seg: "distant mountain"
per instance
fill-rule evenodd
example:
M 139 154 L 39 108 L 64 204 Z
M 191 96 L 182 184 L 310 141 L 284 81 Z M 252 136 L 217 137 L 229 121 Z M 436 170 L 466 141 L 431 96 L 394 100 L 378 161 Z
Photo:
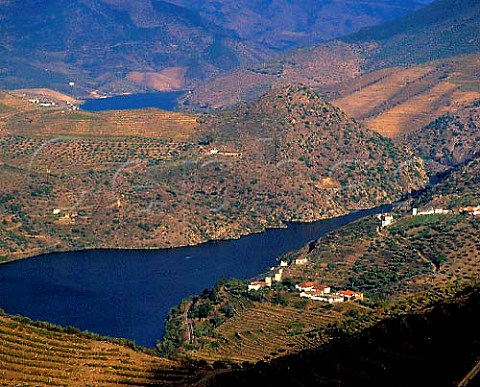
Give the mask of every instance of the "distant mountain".
M 434 60 L 468 54 L 480 51 L 480 3 L 476 0 L 438 0 L 415 12 L 397 20 L 386 23 L 382 25 L 364 29 L 359 32 L 341 39 L 348 43 L 361 45 L 364 49 L 365 64 L 363 69 L 368 70 L 394 66 L 405 66 L 423 63 Z
M 420 7 L 422 2 L 414 0 L 384 0 L 372 2 L 341 0 L 298 0 L 294 1 L 286 0 L 202 0 L 193 2 L 186 0 L 169 0 L 174 4 L 193 9 L 206 19 L 234 31 L 243 39 L 277 50 L 302 45 L 311 45 L 322 41 L 351 33 L 364 26 L 372 25 L 404 15 Z
M 170 1 L 150 0 L 59 0 L 54 2 L 43 0 L 3 0 L 0 10 L 0 88 L 46 87 L 67 91 L 69 81 L 75 81 L 78 95 L 94 89 L 116 93 L 147 89 L 168 90 L 189 87 L 241 66 L 264 61 L 286 48 L 314 42 L 346 33 L 402 15 L 421 5 L 415 1 L 384 0 L 369 4 L 337 0 L 320 2 L 309 0 L 294 3 L 284 0 L 266 1 L 205 1 L 189 2 L 181 0 Z
M 196 12 L 164 1 L 145 1 L 79 0 L 75 1 L 63 0 L 55 1 L 29 0 L 25 2 L 10 1 L 3 5 L 0 11 L 0 52 L 1 86 L 7 88 L 48 86 L 62 90 L 68 89 L 67 81 L 77 81 L 77 86 L 83 90 L 98 88 L 108 91 L 120 92 L 143 87 L 165 90 L 182 88 L 190 79 L 204 79 L 220 72 L 230 70 L 241 64 L 257 60 L 264 57 L 266 50 L 258 51 L 244 43 L 233 33 L 215 25 L 199 16 Z
M 252 66 L 218 78 L 199 87 L 189 97 L 190 106 L 205 108 L 227 106 L 245 99 L 254 98 L 270 88 L 291 82 L 300 82 L 321 90 L 327 86 L 343 82 L 374 70 L 395 66 L 407 66 L 425 63 L 434 59 L 447 58 L 480 51 L 480 2 L 473 0 L 438 0 L 431 4 L 397 20 L 363 30 L 353 35 L 305 49 L 298 49 L 259 66 Z

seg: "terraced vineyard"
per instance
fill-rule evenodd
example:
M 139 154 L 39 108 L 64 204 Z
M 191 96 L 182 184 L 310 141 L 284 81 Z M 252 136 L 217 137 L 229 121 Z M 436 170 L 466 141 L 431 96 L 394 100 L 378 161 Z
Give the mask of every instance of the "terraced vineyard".
M 0 136 L 0 148 L 3 152 L 5 163 L 12 164 L 24 169 L 39 172 L 48 169 L 54 174 L 60 172 L 81 170 L 87 168 L 99 168 L 103 169 L 118 167 L 127 162 L 147 163 L 151 165 L 155 165 L 176 159 L 182 159 L 187 156 L 196 157 L 207 151 L 203 147 L 193 144 L 172 143 L 161 139 L 138 137 L 112 137 L 100 138 L 76 137 L 59 137 L 46 141 L 40 138 L 19 136 Z
M 317 347 L 326 341 L 327 337 L 323 338 L 319 332 L 329 324 L 340 319 L 345 311 L 351 308 L 350 306 L 321 310 L 317 309 L 309 310 L 300 309 L 290 306 L 277 306 L 266 303 L 254 303 L 250 304 L 245 310 L 227 321 L 218 328 L 217 332 L 221 345 L 210 348 L 207 344 L 199 350 L 190 352 L 196 357 L 211 360 L 229 359 L 237 361 L 252 361 L 265 360 L 305 349 Z
M 369 385 L 381 386 L 392 385 L 404 386 L 423 385 L 466 385 L 459 382 L 473 369 L 478 368 L 479 338 L 476 315 L 480 301 L 480 295 L 478 285 L 465 288 L 438 288 L 413 298 L 407 302 L 384 308 L 383 321 L 372 319 L 368 327 L 360 332 L 354 331 L 344 331 L 328 346 L 273 360 L 267 364 L 263 363 L 244 370 L 219 375 L 208 385 L 213 386 L 248 386 L 259 385 L 272 387 L 280 385 L 296 386 Z M 475 386 L 475 378 L 468 385 Z
M 10 114 L 7 119 L 0 122 L 0 131 L 18 135 L 44 137 L 70 136 L 83 137 L 110 137 L 141 136 L 147 138 L 159 138 L 171 141 L 187 141 L 194 135 L 197 124 L 196 116 L 172 112 L 167 112 L 156 109 L 145 109 L 141 111 L 113 111 L 97 113 L 81 112 L 67 112 L 57 109 L 41 109 L 28 106 L 29 110 L 18 111 L 14 114 Z
M 181 364 L 144 353 L 108 341 L 94 340 L 78 334 L 69 334 L 48 327 L 36 326 L 17 318 L 0 316 L 0 385 L 71 386 L 85 386 L 89 385 L 114 386 L 122 385 L 137 386 L 172 386 L 187 385 L 197 376 L 196 372 Z
M 394 137 L 417 130 L 443 114 L 453 111 L 460 106 L 471 102 L 480 97 L 478 73 L 475 69 L 478 65 L 480 55 L 471 55 L 464 57 L 432 62 L 422 66 L 407 68 L 391 68 L 370 73 L 325 90 L 326 94 L 336 95 L 332 103 L 356 118 L 362 120 L 371 129 L 387 137 Z
M 404 216 L 397 219 L 394 224 L 378 233 L 375 231 L 376 219 L 366 219 L 319 240 L 315 248 L 307 255 L 312 263 L 302 269 L 289 273 L 292 278 L 311 278 L 323 283 L 331 283 L 335 286 L 349 286 L 360 290 L 373 299 L 402 299 L 407 295 L 426 290 L 435 285 L 440 286 L 448 285 L 455 281 L 472 281 L 479 277 L 480 251 L 480 237 L 478 231 L 480 224 L 480 219 L 464 215 L 429 215 L 425 216 Z M 370 234 L 364 233 L 366 228 L 373 229 Z

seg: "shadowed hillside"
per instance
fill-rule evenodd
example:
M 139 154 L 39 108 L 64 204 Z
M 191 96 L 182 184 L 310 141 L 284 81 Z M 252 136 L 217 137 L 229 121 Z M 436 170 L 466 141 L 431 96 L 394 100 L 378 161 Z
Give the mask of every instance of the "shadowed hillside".
M 230 70 L 241 64 L 248 63 L 264 57 L 268 50 L 258 50 L 253 46 L 243 42 L 232 32 L 213 24 L 187 8 L 174 5 L 165 1 L 143 1 L 139 2 L 100 0 L 64 1 L 54 2 L 30 0 L 26 2 L 9 1 L 2 5 L 0 12 L 1 25 L 0 30 L 0 64 L 2 68 L 1 82 L 2 88 L 47 87 L 67 92 L 69 80 L 76 81 L 76 93 L 84 95 L 94 89 L 100 89 L 104 92 L 118 93 L 141 89 L 174 90 L 182 89 L 193 80 L 209 78 L 220 72 Z
M 480 20 L 480 3 L 475 0 L 438 0 L 425 7 L 411 14 L 379 26 L 365 29 L 342 40 L 348 43 L 359 44 L 365 49 L 364 56 L 366 60 L 363 66 L 365 71 L 394 66 L 405 66 L 423 63 L 442 58 L 448 58 L 479 51 L 480 35 L 478 28 Z
M 357 335 L 342 337 L 325 348 L 314 351 L 307 351 L 275 360 L 270 363 L 260 363 L 248 370 L 221 375 L 214 379 L 209 386 L 250 386 L 254 385 L 271 386 L 330 386 L 334 385 L 349 386 L 367 385 L 372 386 L 421 386 L 426 385 L 457 386 L 476 364 L 480 352 L 479 343 L 480 337 L 477 329 L 475 316 L 480 304 L 480 295 L 477 287 L 458 293 L 452 300 L 441 302 L 420 314 L 412 314 L 385 320 Z
M 408 144 L 415 153 L 427 161 L 430 170 L 434 172 L 448 169 L 469 161 L 480 156 L 480 101 L 476 101 L 475 103 L 464 106 L 459 109 L 447 114 L 441 116 L 424 127 L 420 130 L 405 136 L 402 140 Z
M 311 45 L 320 41 L 333 38 L 350 33 L 362 27 L 399 17 L 410 12 L 431 1 L 400 0 L 388 1 L 383 0 L 369 3 L 339 0 L 327 1 L 305 0 L 290 1 L 280 0 L 237 0 L 197 1 L 193 3 L 185 0 L 170 0 L 172 3 L 196 10 L 206 19 L 235 31 L 242 38 L 260 45 L 273 48 L 277 50 L 302 45 Z

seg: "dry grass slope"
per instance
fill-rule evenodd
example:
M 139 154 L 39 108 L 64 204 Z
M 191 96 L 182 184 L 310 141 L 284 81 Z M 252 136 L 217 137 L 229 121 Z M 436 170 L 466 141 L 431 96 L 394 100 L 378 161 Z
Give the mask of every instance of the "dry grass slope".
M 426 65 L 408 68 L 391 68 L 364 75 L 354 80 L 330 88 L 325 91 L 337 96 L 332 103 L 356 118 L 362 120 L 371 129 L 387 137 L 395 137 L 418 130 L 433 120 L 446 113 L 454 110 L 463 104 L 469 103 L 480 97 L 478 66 L 480 55 L 476 54 L 459 58 L 431 62 Z
M 133 350 L 107 341 L 99 341 L 76 335 L 51 330 L 20 321 L 16 318 L 0 316 L 0 385 L 5 386 L 17 385 L 50 386 L 116 386 L 120 385 L 139 386 L 147 386 L 151 385 L 170 386 L 188 385 L 194 375 L 189 369 L 183 368 L 181 364 Z
M 110 111 L 98 113 L 82 112 L 84 111 L 69 112 L 60 108 L 41 108 L 21 98 L 2 91 L 0 95 L 0 117 L 4 119 L 0 123 L 0 134 L 11 134 L 38 137 L 57 137 L 62 136 L 91 137 L 113 137 L 138 136 L 176 141 L 185 141 L 194 136 L 197 125 L 197 116 L 180 113 L 163 111 L 158 109 L 146 109 L 134 111 Z

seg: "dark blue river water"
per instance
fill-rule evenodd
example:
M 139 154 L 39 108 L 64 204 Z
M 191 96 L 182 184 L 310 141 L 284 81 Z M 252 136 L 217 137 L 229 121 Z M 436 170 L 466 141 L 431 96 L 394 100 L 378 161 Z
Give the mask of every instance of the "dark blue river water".
M 177 100 L 185 91 L 176 91 L 172 92 L 161 92 L 123 95 L 100 99 L 88 99 L 81 107 L 83 110 L 95 112 L 97 111 L 112 110 L 138 109 L 145 108 L 158 108 L 164 110 L 174 110 L 177 105 Z
M 0 308 L 11 314 L 20 314 L 36 320 L 43 320 L 64 326 L 71 325 L 108 336 L 129 338 L 144 346 L 153 346 L 163 335 L 165 319 L 170 308 L 189 295 L 197 294 L 206 287 L 212 287 L 221 277 L 247 279 L 257 275 L 276 263 L 276 258 L 348 223 L 370 214 L 378 213 L 383 208 L 354 212 L 346 216 L 307 224 L 290 224 L 287 229 L 270 229 L 263 233 L 251 235 L 234 240 L 207 243 L 195 246 L 165 250 L 98 250 L 51 254 L 0 265 Z

